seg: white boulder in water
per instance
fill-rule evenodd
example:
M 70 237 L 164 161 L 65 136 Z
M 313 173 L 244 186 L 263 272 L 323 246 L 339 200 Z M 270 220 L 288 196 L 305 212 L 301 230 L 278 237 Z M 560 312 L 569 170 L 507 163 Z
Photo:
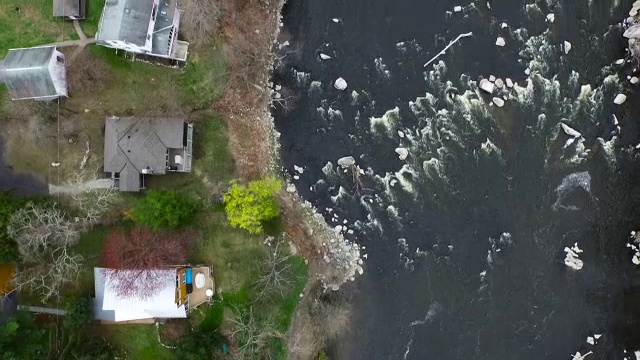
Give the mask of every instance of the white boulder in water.
M 401 147 L 399 147 L 395 149 L 396 154 L 397 153 L 400 160 L 405 160 L 408 156 L 409 152 L 408 149 Z
M 404 138 L 405 137 L 405 133 L 401 130 L 398 130 L 398 134 L 400 138 Z
M 503 88 L 504 86 L 504 82 L 501 78 L 497 78 L 499 79 L 496 79 L 495 84 L 498 88 Z
M 502 47 L 506 45 L 506 42 L 504 38 L 502 37 L 498 37 L 496 40 L 495 44 L 500 47 Z
M 639 81 L 640 83 L 640 79 L 636 76 L 632 76 L 634 77 L 631 77 L 630 82 L 632 84 L 638 84 Z
M 319 53 L 321 54 L 319 55 L 322 60 L 326 60 L 331 59 L 331 56 L 327 55 L 323 53 Z
M 588 335 L 586 342 L 592 345 L 596 344 L 595 343 L 595 339 L 593 337 L 589 336 Z
M 577 247 L 576 243 L 572 248 L 566 247 L 564 248 L 564 252 L 566 252 L 566 256 L 564 260 L 565 265 L 575 270 L 581 270 L 583 267 L 583 262 L 579 258 L 579 254 L 583 251 Z
M 337 164 L 340 166 L 345 167 L 349 167 L 355 165 L 355 159 L 351 156 L 347 156 L 339 159 L 338 158 Z
M 462 6 L 455 6 L 453 9 L 454 12 L 457 13 L 462 11 Z
M 505 81 L 508 88 L 512 88 L 514 85 L 513 81 L 509 78 L 505 78 L 507 79 Z
M 576 138 L 581 136 L 581 133 L 574 129 L 562 122 L 560 123 L 563 130 L 566 134 L 572 137 Z
M 564 41 L 563 45 L 563 49 L 566 55 L 567 55 L 572 48 L 572 44 L 568 41 Z
M 625 60 L 624 62 L 624 59 L 619 59 L 615 61 L 615 62 L 616 65 L 620 65 L 624 64 Z
M 613 102 L 618 105 L 619 105 L 623 104 L 626 100 L 626 95 L 620 93 L 616 95 Z
M 348 86 L 346 80 L 341 77 L 337 79 L 334 84 L 334 87 L 339 90 L 345 90 L 347 87 Z
M 546 16 L 547 21 L 550 21 L 548 22 L 553 23 L 555 19 L 555 14 L 553 13 L 551 13 Z
M 501 98 L 497 97 L 493 97 L 492 101 L 495 105 L 499 107 L 503 107 L 505 103 L 505 101 Z
M 504 23 L 501 23 L 501 28 L 504 29 L 508 27 L 508 24 L 506 22 L 502 22 Z
M 335 23 L 339 23 L 340 21 L 341 20 L 337 18 L 333 18 L 332 21 Z
M 635 39 L 640 38 L 640 24 L 636 24 L 628 28 L 623 34 L 624 37 L 631 39 Z
M 488 93 L 493 93 L 495 87 L 493 83 L 486 79 L 482 79 L 479 84 L 480 89 L 481 89 Z
M 491 82 L 495 82 L 496 79 L 494 75 L 490 75 L 489 77 L 489 81 Z

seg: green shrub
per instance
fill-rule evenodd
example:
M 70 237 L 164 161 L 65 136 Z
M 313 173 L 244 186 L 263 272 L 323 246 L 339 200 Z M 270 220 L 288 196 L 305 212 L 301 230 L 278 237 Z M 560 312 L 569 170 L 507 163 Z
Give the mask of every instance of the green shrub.
M 191 223 L 198 210 L 198 205 L 191 197 L 186 194 L 170 191 L 150 190 L 145 198 L 137 202 L 134 206 L 134 221 L 138 224 L 149 228 L 153 230 L 168 229 L 175 229 Z
M 281 184 L 278 180 L 269 178 L 251 182 L 246 186 L 236 183 L 232 184 L 231 188 L 224 196 L 225 208 L 228 219 L 232 226 L 244 229 L 254 234 L 259 233 L 263 231 L 262 222 L 272 219 L 278 216 L 279 210 L 275 195 Z
M 69 333 L 75 334 L 83 330 L 91 323 L 93 315 L 92 299 L 88 296 L 79 296 L 71 299 L 66 307 L 66 315 L 63 323 L 65 328 L 71 332 Z

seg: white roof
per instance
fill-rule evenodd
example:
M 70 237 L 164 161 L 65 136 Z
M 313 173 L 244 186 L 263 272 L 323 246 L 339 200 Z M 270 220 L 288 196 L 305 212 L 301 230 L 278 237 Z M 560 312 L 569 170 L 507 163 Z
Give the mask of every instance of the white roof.
M 176 289 L 176 269 L 149 270 L 154 272 L 161 283 L 153 286 L 156 290 L 151 296 L 143 298 L 135 297 L 123 297 L 117 294 L 111 281 L 105 275 L 105 273 L 113 270 L 104 268 L 94 268 L 95 284 L 95 290 L 96 296 L 94 302 L 94 311 L 96 319 L 112 321 L 125 321 L 155 318 L 186 318 L 186 311 L 184 305 L 179 306 L 175 303 Z M 134 270 L 121 270 L 124 271 L 130 271 L 132 277 L 136 276 L 138 271 Z

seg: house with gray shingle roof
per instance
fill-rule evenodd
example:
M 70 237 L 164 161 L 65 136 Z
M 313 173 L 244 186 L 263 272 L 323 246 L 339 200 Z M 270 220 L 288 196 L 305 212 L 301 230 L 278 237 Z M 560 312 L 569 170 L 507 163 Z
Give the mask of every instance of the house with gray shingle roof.
M 86 0 L 53 0 L 53 17 L 63 17 L 70 20 L 77 20 L 84 19 L 86 15 Z
M 191 172 L 193 125 L 188 123 L 184 119 L 170 118 L 164 118 L 108 117 L 105 122 L 104 171 L 110 174 L 114 182 L 114 186 L 121 191 L 138 191 L 144 188 L 144 175 L 162 175 L 168 172 Z
M 31 99 L 48 101 L 68 95 L 67 88 L 65 66 L 65 56 L 53 46 L 44 46 L 40 47 L 10 49 L 6 57 L 0 64 L 0 81 L 5 83 L 13 100 Z
M 158 57 L 186 62 L 188 50 L 188 43 L 177 39 L 180 20 L 180 12 L 177 7 L 177 0 L 106 0 L 96 35 L 96 44 L 123 50 L 128 52 Z

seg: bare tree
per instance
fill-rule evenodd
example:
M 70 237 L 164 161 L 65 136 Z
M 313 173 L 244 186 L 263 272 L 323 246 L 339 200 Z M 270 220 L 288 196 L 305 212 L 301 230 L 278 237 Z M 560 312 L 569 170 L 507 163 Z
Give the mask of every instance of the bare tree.
M 235 310 L 235 316 L 231 321 L 235 329 L 231 334 L 238 343 L 237 353 L 241 359 L 270 359 L 271 355 L 269 351 L 269 341 L 273 339 L 283 338 L 283 334 L 277 331 L 273 322 L 270 318 L 260 321 L 255 318 L 253 314 L 253 308 L 246 310 Z
M 190 41 L 196 44 L 201 44 L 212 38 L 219 25 L 219 21 L 220 11 L 216 0 L 182 0 L 180 6 L 183 11 L 181 17 L 182 18 L 180 30 L 187 38 Z
M 58 207 L 47 207 L 39 206 L 29 203 L 13 215 L 7 227 L 7 233 L 16 243 L 23 261 L 16 274 L 14 282 L 18 289 L 27 288 L 30 292 L 39 294 L 43 302 L 54 296 L 58 296 L 60 287 L 77 279 L 82 261 L 82 256 L 70 253 L 69 247 L 77 243 L 80 234 L 77 224 L 68 221 Z
M 265 298 L 270 294 L 278 294 L 283 297 L 285 292 L 291 288 L 293 275 L 291 269 L 290 256 L 280 249 L 282 241 L 277 240 L 275 244 L 270 246 L 267 252 L 267 257 L 262 263 L 259 277 L 254 283 L 257 293 L 256 298 L 260 300 Z
M 110 208 L 117 194 L 113 186 L 97 186 L 99 181 L 111 181 L 108 179 L 101 179 L 97 176 L 98 172 L 96 170 L 93 176 L 88 176 L 84 169 L 72 175 L 66 186 L 70 195 L 74 202 L 74 206 L 80 210 L 82 217 L 80 220 L 84 221 L 86 225 L 92 225 L 99 220 L 102 215 Z
M 135 228 L 128 232 L 117 230 L 109 235 L 103 249 L 103 263 L 111 269 L 105 275 L 114 285 L 114 290 L 123 297 L 135 297 L 144 298 L 152 295 L 156 287 L 162 284 L 161 275 L 156 270 L 172 265 L 185 263 L 187 259 L 187 248 L 185 239 L 189 236 L 184 233 L 155 232 L 140 228 Z

